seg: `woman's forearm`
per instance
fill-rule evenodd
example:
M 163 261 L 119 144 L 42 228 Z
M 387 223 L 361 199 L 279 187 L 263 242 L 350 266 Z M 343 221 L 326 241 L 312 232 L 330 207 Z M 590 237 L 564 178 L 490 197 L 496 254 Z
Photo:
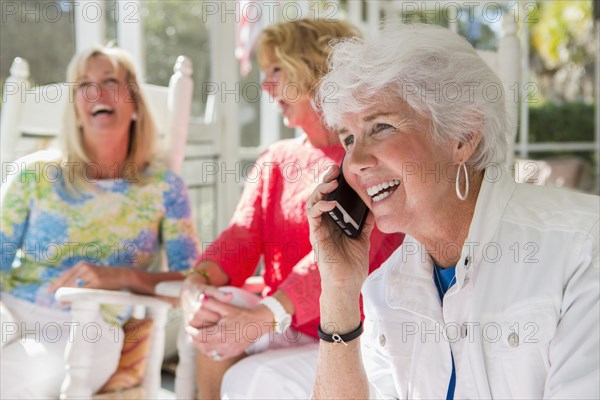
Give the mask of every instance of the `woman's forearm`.
M 347 346 L 341 343 L 332 343 L 321 341 L 319 351 L 317 366 L 317 378 L 314 393 L 314 399 L 363 399 L 369 397 L 369 387 L 365 371 L 362 363 L 360 349 L 360 338 L 347 342 Z M 339 289 L 331 289 L 323 288 L 320 301 L 321 307 L 321 328 L 327 334 L 337 333 L 342 335 L 354 331 L 359 325 L 361 320 L 359 304 L 359 292 L 351 294 L 341 294 Z
M 127 288 L 135 292 L 145 294 L 154 294 L 155 286 L 160 282 L 172 280 L 183 280 L 186 276 L 181 272 L 176 271 L 158 272 L 151 272 L 143 270 L 138 270 L 130 269 L 129 272 L 131 275 L 127 280 L 128 284 Z M 195 269 L 203 269 L 207 271 L 208 282 L 203 282 L 214 286 L 221 286 L 225 285 L 229 282 L 229 278 L 217 263 L 210 261 L 204 261 L 197 265 Z
M 142 294 L 154 294 L 155 286 L 159 283 L 165 281 L 170 281 L 183 280 L 185 276 L 182 272 L 175 271 L 161 272 L 151 272 L 142 270 L 128 269 L 130 275 L 127 279 L 128 284 L 127 287 L 131 291 Z
M 201 262 L 193 268 L 200 270 L 205 270 L 208 278 L 209 282 L 205 282 L 210 285 L 220 287 L 228 284 L 230 280 L 229 276 L 225 272 L 216 262 L 210 260 L 206 260 Z

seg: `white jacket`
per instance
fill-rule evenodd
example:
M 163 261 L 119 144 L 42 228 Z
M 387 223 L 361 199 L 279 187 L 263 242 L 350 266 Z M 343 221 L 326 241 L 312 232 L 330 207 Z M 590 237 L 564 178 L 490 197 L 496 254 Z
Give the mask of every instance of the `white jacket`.
M 445 399 L 451 372 L 451 350 L 454 357 L 456 372 L 455 398 L 517 398 L 528 399 L 551 398 L 600 398 L 599 296 L 600 292 L 599 257 L 599 197 L 543 187 L 515 183 L 506 170 L 488 168 L 477 202 L 473 220 L 464 246 L 436 250 L 461 252 L 461 257 L 456 267 L 456 283 L 445 296 L 443 311 L 433 279 L 433 261 L 423 246 L 408 236 L 402 246 L 376 271 L 368 278 L 363 289 L 365 316 L 365 333 L 361 339 L 363 359 L 374 398 L 410 398 Z

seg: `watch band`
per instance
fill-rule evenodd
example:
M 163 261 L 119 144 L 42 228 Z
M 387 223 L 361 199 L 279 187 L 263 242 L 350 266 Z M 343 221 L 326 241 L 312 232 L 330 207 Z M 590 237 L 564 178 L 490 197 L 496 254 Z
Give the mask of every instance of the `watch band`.
M 270 296 L 262 299 L 258 303 L 265 306 L 273 313 L 275 320 L 275 324 L 274 328 L 276 333 L 282 334 L 289 326 L 291 322 L 291 315 L 287 312 L 283 306 L 276 298 Z
M 353 331 L 346 334 L 341 335 L 337 333 L 330 334 L 324 333 L 320 325 L 318 325 L 318 335 L 321 340 L 332 343 L 341 343 L 347 346 L 347 342 L 351 341 L 359 337 L 363 332 L 363 324 L 361 320 L 358 327 Z

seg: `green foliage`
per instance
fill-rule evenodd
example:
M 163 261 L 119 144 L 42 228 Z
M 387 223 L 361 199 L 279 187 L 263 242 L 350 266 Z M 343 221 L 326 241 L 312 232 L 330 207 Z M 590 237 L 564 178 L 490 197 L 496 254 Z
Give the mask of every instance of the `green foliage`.
M 531 107 L 529 111 L 530 127 L 529 132 L 530 142 L 534 143 L 539 142 L 584 141 L 594 141 L 594 105 L 579 103 L 565 103 L 559 104 L 547 103 L 539 107 Z
M 529 107 L 529 143 L 544 142 L 594 142 L 594 105 L 574 102 L 568 103 L 546 103 L 539 107 Z M 567 150 L 563 151 L 545 151 L 530 153 L 529 158 L 541 160 L 568 157 L 577 157 L 585 160 L 592 169 L 592 182 L 598 182 L 598 160 L 594 151 L 576 151 Z
M 567 63 L 571 62 L 582 64 L 593 62 L 594 51 L 593 46 L 593 35 L 592 2 L 588 0 L 564 0 L 560 1 L 544 1 L 538 2 L 539 12 L 539 21 L 531 27 L 531 43 L 544 62 L 546 69 L 555 69 Z
M 537 17 L 529 27 L 531 36 L 530 70 L 531 78 L 539 83 L 541 97 L 555 102 L 570 101 L 576 101 L 588 103 L 594 102 L 594 61 L 598 50 L 594 38 L 594 29 L 591 0 L 559 0 L 555 1 L 537 1 L 538 10 Z
M 574 102 L 558 103 L 546 103 L 541 106 L 529 108 L 529 143 L 550 142 L 594 142 L 594 105 Z M 594 151 L 553 151 L 549 152 L 531 152 L 530 157 L 537 159 L 547 159 L 559 157 L 579 157 L 588 161 L 590 165 L 597 165 L 598 161 Z

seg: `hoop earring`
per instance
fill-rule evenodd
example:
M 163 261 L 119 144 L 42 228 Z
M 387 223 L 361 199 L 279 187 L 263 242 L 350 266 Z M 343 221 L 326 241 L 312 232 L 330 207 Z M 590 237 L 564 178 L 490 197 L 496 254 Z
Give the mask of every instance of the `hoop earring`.
M 464 201 L 467 199 L 469 192 L 469 180 L 468 171 L 466 165 L 462 161 L 458 168 L 456 178 L 455 184 L 456 194 L 458 198 L 462 201 Z M 465 170 L 464 171 L 465 179 L 465 192 L 464 196 L 461 192 L 460 187 L 460 181 L 461 169 Z

